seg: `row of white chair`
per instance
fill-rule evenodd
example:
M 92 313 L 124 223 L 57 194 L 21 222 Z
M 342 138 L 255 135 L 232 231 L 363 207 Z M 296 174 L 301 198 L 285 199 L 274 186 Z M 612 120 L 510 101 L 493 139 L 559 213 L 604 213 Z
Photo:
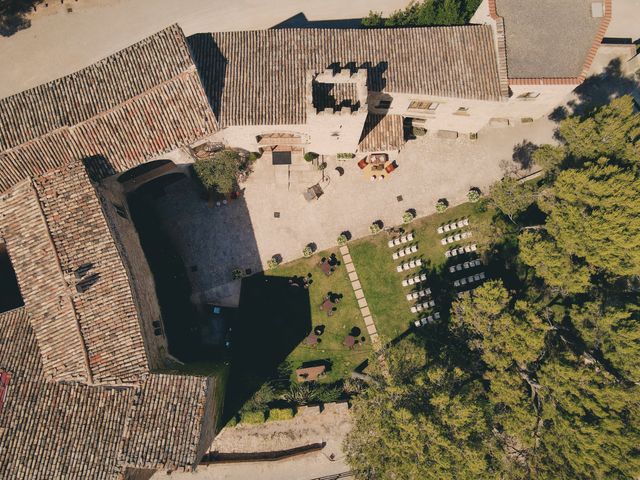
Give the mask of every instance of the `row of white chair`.
M 471 283 L 478 282 L 485 279 L 485 274 L 484 272 L 480 272 L 479 274 L 468 276 L 470 277 L 465 277 L 454 281 L 454 286 L 456 287 L 463 286 L 469 283 Z
M 412 269 L 418 267 L 422 265 L 422 260 L 420 259 L 416 259 L 397 266 L 396 268 L 398 273 Z
M 462 220 L 438 227 L 437 231 L 440 235 L 441 234 L 467 226 L 469 225 L 469 221 L 467 217 Z
M 475 244 L 471 244 L 463 247 L 456 248 L 449 250 L 445 252 L 445 257 L 448 257 L 447 258 L 463 254 L 464 253 L 468 253 L 473 252 L 477 250 L 477 245 Z
M 424 272 L 423 274 L 417 275 L 408 279 L 406 279 L 402 280 L 402 286 L 405 287 L 410 286 L 423 282 L 427 280 L 427 276 Z
M 410 310 L 412 314 L 413 313 L 417 313 L 433 307 L 435 306 L 435 302 L 434 300 L 430 300 L 423 303 L 412 306 Z
M 416 300 L 420 298 L 425 297 L 431 294 L 431 290 L 429 288 L 425 288 L 425 289 L 419 291 L 408 293 L 405 298 L 409 301 Z
M 450 266 L 449 269 L 450 273 L 454 273 L 457 271 L 461 271 L 464 269 L 468 269 L 476 267 L 481 265 L 482 261 L 480 259 L 476 259 L 474 260 L 473 260 L 458 264 Z
M 431 324 L 432 323 L 436 320 L 440 319 L 440 315 L 439 312 L 436 312 L 432 315 L 427 316 L 429 317 L 423 317 L 418 320 L 415 321 L 414 324 L 416 327 L 420 327 L 426 325 L 427 323 Z
M 441 239 L 441 244 L 444 245 L 453 243 L 459 241 L 463 239 L 469 238 L 472 236 L 472 232 L 468 231 L 460 233 L 447 237 Z
M 415 253 L 416 253 L 418 249 L 418 245 L 413 245 L 409 247 L 408 247 L 397 252 L 394 252 L 392 256 L 392 260 L 396 260 L 410 254 Z
M 391 240 L 389 240 L 388 244 L 389 248 L 392 248 L 399 245 L 407 243 L 413 240 L 414 239 L 414 235 L 413 233 L 409 233 L 409 234 L 401 236 Z

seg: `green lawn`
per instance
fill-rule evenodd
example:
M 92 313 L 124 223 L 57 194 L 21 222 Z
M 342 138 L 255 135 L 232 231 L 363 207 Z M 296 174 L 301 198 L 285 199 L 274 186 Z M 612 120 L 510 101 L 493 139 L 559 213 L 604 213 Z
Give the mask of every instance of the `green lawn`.
M 331 276 L 325 276 L 319 268 L 318 263 L 322 257 L 328 257 L 334 252 L 342 262 L 338 249 L 319 252 L 309 258 L 305 258 L 281 265 L 264 274 L 270 276 L 291 277 L 295 275 L 304 276 L 311 272 L 313 281 L 309 288 L 312 329 L 319 325 L 325 325 L 325 330 L 321 337 L 322 342 L 314 348 L 301 343 L 287 358 L 295 370 L 304 362 L 328 359 L 332 365 L 331 370 L 322 378 L 322 382 L 333 382 L 343 378 L 347 378 L 354 369 L 367 358 L 371 350 L 369 339 L 353 290 L 349 281 L 345 267 L 342 263 Z M 337 305 L 337 310 L 331 317 L 319 309 L 320 305 L 328 292 L 342 294 L 343 298 Z M 342 343 L 353 327 L 359 328 L 366 342 L 360 342 L 352 349 L 345 347 Z
M 451 208 L 441 214 L 436 214 L 416 220 L 404 228 L 408 232 L 413 231 L 415 235 L 414 241 L 402 247 L 417 244 L 419 248 L 415 256 L 405 257 L 401 260 L 392 260 L 392 253 L 401 247 L 389 248 L 388 243 L 391 237 L 384 232 L 351 242 L 349 248 L 378 331 L 384 341 L 389 341 L 399 336 L 411 326 L 413 321 L 426 313 L 412 314 L 409 309 L 414 303 L 406 300 L 406 294 L 412 291 L 412 287 L 402 287 L 401 280 L 423 272 L 428 274 L 426 285 L 431 288 L 436 305 L 433 311 L 439 311 L 444 314 L 450 300 L 452 290 L 445 266 L 446 260 L 444 252 L 455 245 L 441 246 L 440 239 L 445 235 L 439 235 L 436 230 L 438 226 L 467 216 L 470 221 L 469 229 L 473 231 L 473 237 L 468 240 L 463 240 L 459 244 L 477 243 L 480 247 L 483 243 L 482 227 L 490 222 L 495 211 L 490 208 L 481 213 L 476 213 L 473 204 L 467 203 Z M 396 266 L 410 258 L 421 258 L 423 262 L 422 270 L 416 269 L 401 273 L 396 273 Z M 460 263 L 454 260 L 450 263 Z

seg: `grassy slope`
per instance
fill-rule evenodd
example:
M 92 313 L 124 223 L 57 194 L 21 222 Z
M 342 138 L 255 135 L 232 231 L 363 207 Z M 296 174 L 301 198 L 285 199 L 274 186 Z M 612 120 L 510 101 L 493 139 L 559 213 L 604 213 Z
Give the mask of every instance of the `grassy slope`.
M 340 265 L 332 275 L 328 277 L 323 274 L 317 265 L 320 259 L 334 253 L 340 258 L 337 249 L 317 253 L 308 259 L 303 258 L 280 266 L 266 273 L 267 275 L 287 277 L 294 276 L 306 276 L 309 271 L 312 275 L 313 282 L 309 288 L 312 322 L 313 328 L 318 325 L 325 325 L 325 331 L 321 337 L 322 342 L 314 348 L 301 344 L 287 357 L 294 369 L 299 368 L 302 363 L 313 360 L 330 359 L 333 367 L 321 381 L 326 382 L 331 382 L 348 377 L 351 371 L 367 358 L 371 350 L 369 338 L 344 266 Z M 333 316 L 329 317 L 319 308 L 324 296 L 329 292 L 344 294 L 341 302 L 337 304 L 338 309 Z M 358 327 L 366 339 L 364 343 L 357 346 L 351 350 L 341 344 L 344 339 L 353 327 Z

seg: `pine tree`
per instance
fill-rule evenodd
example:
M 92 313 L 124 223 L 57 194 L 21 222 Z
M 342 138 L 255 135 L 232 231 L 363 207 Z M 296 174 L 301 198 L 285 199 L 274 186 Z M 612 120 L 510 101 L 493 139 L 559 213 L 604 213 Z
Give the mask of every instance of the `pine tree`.
M 537 276 L 541 277 L 550 288 L 556 289 L 564 295 L 582 293 L 589 289 L 591 274 L 588 267 L 580 263 L 569 254 L 561 250 L 553 238 L 539 232 L 525 231 L 519 237 L 519 257 L 521 261 L 535 270 Z
M 567 144 L 568 152 L 579 161 L 584 160 L 595 160 L 601 157 L 606 157 L 636 164 L 640 163 L 640 114 L 634 112 L 634 102 L 632 96 L 623 96 L 600 108 L 586 117 L 575 116 L 561 121 L 559 132 Z
M 587 263 L 617 275 L 640 275 L 640 180 L 635 172 L 609 163 L 602 158 L 598 163 L 579 170 L 575 169 L 564 171 L 558 176 L 553 188 L 554 199 L 551 204 L 547 224 L 547 230 L 555 239 L 561 250 L 575 256 L 584 258 Z

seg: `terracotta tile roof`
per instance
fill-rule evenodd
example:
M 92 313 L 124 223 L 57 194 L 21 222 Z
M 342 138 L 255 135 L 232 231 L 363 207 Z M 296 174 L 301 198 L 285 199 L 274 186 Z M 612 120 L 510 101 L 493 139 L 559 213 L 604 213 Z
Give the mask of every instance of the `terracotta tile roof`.
M 176 24 L 160 32 L 71 75 L 0 100 L 0 192 L 30 175 L 40 174 L 51 168 L 59 167 L 71 160 L 101 154 L 110 161 L 114 169 L 124 169 L 140 163 L 154 156 L 193 141 L 217 130 L 217 123 L 201 84 L 182 31 Z
M 202 417 L 207 402 L 214 392 L 214 382 L 211 378 L 167 375 L 151 375 L 143 388 L 137 392 L 131 416 L 126 428 L 125 439 L 121 460 L 128 465 L 152 468 L 162 465 L 170 469 L 178 465 L 188 465 L 195 458 L 200 459 L 204 453 L 202 446 L 207 446 L 212 437 L 201 443 L 202 425 Z M 158 444 L 163 445 L 163 449 L 156 448 Z
M 359 151 L 364 152 L 389 151 L 399 150 L 405 143 L 404 137 L 403 118 L 401 115 L 379 115 L 369 113 L 366 119 L 364 127 L 358 148 Z
M 101 202 L 82 164 L 76 162 L 36 178 L 34 182 L 63 275 L 70 286 L 68 290 L 87 353 L 89 365 L 93 379 L 96 383 L 135 382 L 148 370 L 139 317 L 134 302 L 130 280 L 102 209 Z M 91 265 L 84 279 L 96 278 L 96 282 L 80 294 L 74 287 L 78 280 L 74 274 L 79 268 L 86 265 Z
M 20 287 L 21 293 L 38 341 L 46 375 L 51 378 L 66 380 L 89 381 L 90 375 L 85 348 L 79 329 L 70 295 L 69 287 L 63 278 L 60 263 L 34 187 L 30 181 L 23 181 L 11 190 L 0 202 L 0 230 L 8 251 Z
M 305 75 L 308 70 L 320 71 L 336 65 L 368 68 L 369 90 L 491 100 L 502 100 L 492 28 L 486 24 L 449 27 L 343 30 L 313 29 L 277 29 L 262 31 L 225 32 L 194 35 L 188 39 L 206 89 L 222 126 L 268 124 L 301 124 L 305 122 Z
M 75 380 L 93 383 L 137 383 L 149 370 L 137 311 L 128 274 L 104 215 L 99 197 L 81 162 L 74 162 L 37 178 L 32 182 L 26 181 L 13 188 L 0 205 L 3 220 L 0 225 L 17 278 L 37 336 L 47 375 L 56 380 Z M 76 272 L 82 267 L 88 267 L 84 277 L 76 278 Z M 80 282 L 87 282 L 88 288 L 81 292 L 75 286 Z
M 47 381 L 42 374 L 36 338 L 29 320 L 28 308 L 24 307 L 0 314 L 0 370 L 10 372 L 9 382 L 0 416 L 0 478 L 24 479 L 45 478 L 74 478 L 113 479 L 120 478 L 126 467 L 158 469 L 162 467 L 192 469 L 198 461 L 211 439 L 202 435 L 205 430 L 212 430 L 216 414 L 212 399 L 215 382 L 213 378 L 176 375 L 150 374 L 140 386 L 130 387 L 90 386 L 82 384 Z

